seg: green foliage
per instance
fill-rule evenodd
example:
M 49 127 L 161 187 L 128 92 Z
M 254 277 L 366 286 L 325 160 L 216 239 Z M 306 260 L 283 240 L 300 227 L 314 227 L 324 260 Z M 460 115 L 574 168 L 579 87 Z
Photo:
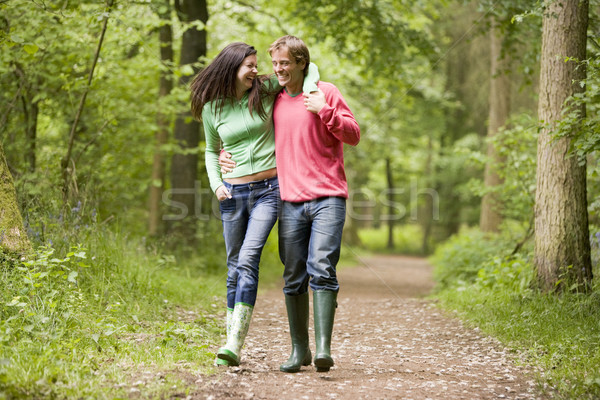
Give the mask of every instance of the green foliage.
M 479 279 L 480 283 L 492 282 L 490 275 L 499 274 L 505 265 L 498 266 L 497 263 L 502 264 L 505 259 L 511 252 L 515 245 L 509 238 L 499 235 L 485 234 L 477 229 L 465 228 L 438 247 L 431 259 L 434 265 L 434 277 L 441 289 L 460 287 L 474 283 Z
M 361 242 L 361 247 L 371 252 L 384 253 L 390 252 L 398 254 L 418 255 L 422 255 L 422 240 L 423 235 L 421 227 L 415 224 L 404 224 L 396 226 L 393 233 L 394 237 L 394 249 L 387 249 L 388 233 L 388 226 L 382 226 L 378 228 L 362 229 L 358 232 Z
M 498 1 L 486 0 L 477 2 L 478 9 L 484 19 L 480 28 L 485 32 L 489 31 L 493 22 L 502 38 L 502 57 L 509 58 L 511 65 L 511 71 L 504 71 L 511 74 L 511 79 L 522 81 L 518 84 L 530 88 L 536 81 L 541 45 L 543 2 L 539 0 L 504 0 Z M 520 105 L 516 102 L 510 106 Z
M 586 88 L 584 92 L 575 94 L 568 100 L 564 118 L 559 125 L 556 134 L 559 137 L 571 137 L 574 139 L 572 143 L 572 151 L 573 155 L 583 162 L 587 155 L 600 150 L 600 48 L 596 48 L 594 56 L 582 61 L 570 59 L 564 62 L 573 62 L 578 64 L 577 68 L 585 68 L 587 72 L 587 78 L 578 84 Z M 585 115 L 581 115 L 581 109 L 585 106 Z
M 19 260 L 0 254 L 0 391 L 9 397 L 108 398 L 127 397 L 131 390 L 140 391 L 143 398 L 164 397 L 185 389 L 184 375 L 173 374 L 175 364 L 191 373 L 199 370 L 209 372 L 215 355 L 208 349 L 216 346 L 225 324 L 216 321 L 215 306 L 221 319 L 224 308 L 224 288 L 223 267 L 210 266 L 210 256 L 183 257 L 146 248 L 140 243 L 120 234 L 114 234 L 96 226 L 96 232 L 89 235 L 85 245 L 78 245 L 61 255 L 51 247 L 42 247 L 30 258 Z M 145 374 L 154 377 L 147 387 L 140 387 L 135 383 Z M 164 380 L 154 380 L 158 372 L 165 376 Z
M 30 221 L 36 220 L 37 210 L 59 215 L 61 176 L 60 160 L 66 155 L 66 145 L 72 122 L 85 87 L 105 11 L 103 2 L 43 3 L 15 0 L 1 5 L 0 29 L 5 34 L 0 42 L 0 81 L 4 90 L 0 94 L 0 140 L 4 141 L 11 171 L 17 178 L 16 184 L 24 215 Z M 105 39 L 76 135 L 72 167 L 74 171 L 73 208 L 80 201 L 90 210 L 95 210 L 100 221 L 117 216 L 137 221 L 144 218 L 156 127 L 156 113 L 158 109 L 173 115 L 177 110 L 177 96 L 188 95 L 184 90 L 174 91 L 173 95 L 157 102 L 160 65 L 157 36 L 153 33 L 161 21 L 153 11 L 151 3 L 127 2 L 120 2 L 111 10 Z M 34 151 L 35 169 L 27 162 L 31 140 L 35 141 Z M 145 226 L 131 223 L 141 233 Z M 33 139 L 28 136 L 31 129 L 35 130 Z M 27 45 L 35 46 L 35 53 Z M 34 117 L 33 109 L 40 110 Z
M 185 27 L 163 1 L 118 1 L 108 15 L 103 1 L 51 2 L 12 0 L 0 2 L 0 139 L 5 144 L 9 167 L 13 174 L 26 227 L 39 252 L 23 261 L 0 255 L 0 391 L 10 397 L 106 398 L 134 396 L 130 389 L 142 390 L 140 397 L 174 397 L 183 393 L 168 388 L 186 384 L 179 375 L 166 373 L 164 381 L 133 387 L 140 374 L 173 371 L 175 363 L 185 361 L 185 372 L 206 371 L 213 357 L 209 350 L 224 328 L 215 324 L 224 289 L 224 251 L 218 220 L 199 221 L 199 247 L 172 246 L 178 250 L 161 250 L 178 238 L 144 239 L 147 196 L 159 109 L 163 115 L 175 115 L 187 106 L 188 89 L 176 85 L 171 95 L 157 101 L 160 70 L 170 70 L 174 81 L 193 70 L 160 65 L 157 28 L 166 21 L 172 23 L 175 55 Z M 405 1 L 401 0 L 326 2 L 273 1 L 237 2 L 211 1 L 207 29 L 210 57 L 234 39 L 248 42 L 258 48 L 261 73 L 271 73 L 267 47 L 276 37 L 289 33 L 305 38 L 324 80 L 334 82 L 344 94 L 361 125 L 363 140 L 357 148 L 346 148 L 346 164 L 351 190 L 372 191 L 380 202 L 387 187 L 384 159 L 391 159 L 398 202 L 421 215 L 422 197 L 412 198 L 408 187 L 414 180 L 440 197 L 439 221 L 433 223 L 432 234 L 438 241 L 479 220 L 479 197 L 485 193 L 477 181 L 486 162 L 481 138 L 486 131 L 489 61 L 487 33 L 491 15 L 500 23 L 509 55 L 516 59 L 513 105 L 515 113 L 534 116 L 534 90 L 527 86 L 534 80 L 538 66 L 540 8 L 536 1 Z M 485 235 L 467 228 L 440 247 L 433 258 L 442 294 L 485 316 L 493 328 L 527 332 L 530 348 L 575 359 L 588 352 L 593 363 L 599 359 L 588 347 L 597 336 L 583 314 L 598 312 L 592 304 L 565 296 L 563 305 L 546 304 L 527 288 L 532 274 L 527 252 L 509 255 L 524 236 L 533 211 L 536 127 L 533 117 L 519 116 L 494 141 L 507 163 L 500 170 L 505 183 L 496 189 L 505 203 L 504 215 L 509 220 L 501 235 Z M 588 69 L 587 91 L 571 101 L 587 104 L 588 113 L 573 147 L 578 157 L 597 158 L 598 71 L 595 16 L 592 11 L 590 58 L 583 63 Z M 74 116 L 84 90 L 103 19 L 108 16 L 108 30 L 76 136 L 74 151 L 74 202 L 63 208 L 60 164 Z M 578 319 L 563 321 L 578 345 L 570 349 L 567 341 L 535 341 L 535 331 L 548 311 L 576 314 Z M 424 223 L 418 217 L 395 228 L 396 251 L 417 255 L 421 250 Z M 261 289 L 280 281 L 282 272 L 273 231 L 264 251 L 261 266 Z M 387 243 L 387 228 L 378 224 L 382 206 L 376 204 L 371 227 L 358 232 L 367 249 L 381 251 Z M 589 193 L 592 222 L 598 224 L 598 169 L 591 163 Z M 568 364 L 573 371 L 588 373 L 584 381 L 572 379 L 580 394 L 597 387 L 598 376 Z M 181 147 L 171 141 L 163 149 L 168 157 Z M 592 245 L 594 260 L 598 260 L 599 248 Z M 514 324 L 508 317 L 521 316 Z
M 479 206 L 480 200 L 477 194 L 471 189 L 471 182 L 477 177 L 482 176 L 483 172 L 482 164 L 473 156 L 478 154 L 481 147 L 481 139 L 478 135 L 471 133 L 463 136 L 442 149 L 436 163 L 437 173 L 435 177 L 440 199 L 440 223 L 446 226 L 445 235 L 441 235 L 440 239 L 445 239 L 449 236 L 458 232 L 461 224 L 472 225 L 479 221 Z
M 477 273 L 477 277 L 474 283 L 474 287 L 480 290 L 504 290 L 509 292 L 522 293 L 527 293 L 534 277 L 533 268 L 529 259 L 520 254 L 503 257 L 496 256 L 489 260 L 483 263 Z
M 303 2 L 292 2 L 293 6 L 291 14 L 302 18 L 310 30 L 307 36 L 311 37 L 324 35 L 334 41 L 339 54 L 361 66 L 362 72 L 372 78 L 382 75 L 392 74 L 396 76 L 403 74 L 403 69 L 419 56 L 433 56 L 435 50 L 426 30 L 421 28 L 429 22 L 424 18 L 420 19 L 419 16 L 426 12 L 436 15 L 435 5 L 418 2 L 389 1 L 367 2 L 352 0 L 343 2 L 313 1 L 310 8 Z
M 484 187 L 483 182 L 480 178 L 471 180 L 469 184 L 471 189 L 476 195 L 481 196 L 487 193 L 495 193 L 504 205 L 501 211 L 505 219 L 520 221 L 524 223 L 532 222 L 533 216 L 536 180 L 538 124 L 528 114 L 520 114 L 514 116 L 508 123 L 509 127 L 501 130 L 492 138 L 492 143 L 496 148 L 503 161 L 499 164 L 491 164 L 503 181 L 500 185 L 493 187 Z M 471 161 L 483 168 L 485 164 L 494 162 L 488 158 L 484 152 L 478 150 L 471 153 Z

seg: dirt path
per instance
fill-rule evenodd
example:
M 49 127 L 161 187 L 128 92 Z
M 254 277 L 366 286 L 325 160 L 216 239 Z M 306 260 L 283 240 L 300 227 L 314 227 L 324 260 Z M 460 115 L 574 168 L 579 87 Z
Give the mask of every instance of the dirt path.
M 190 397 L 206 399 L 497 399 L 541 399 L 531 375 L 513 363 L 510 356 L 497 342 L 463 326 L 456 320 L 445 315 L 428 301 L 422 298 L 432 289 L 431 268 L 424 259 L 392 256 L 379 256 L 362 259 L 363 266 L 339 270 L 340 290 L 332 343 L 332 355 L 336 363 L 329 373 L 317 373 L 313 366 L 303 368 L 298 374 L 279 373 L 279 364 L 287 359 L 290 349 L 288 329 L 282 291 L 272 290 L 259 295 L 240 367 L 228 368 L 211 377 L 206 377 L 198 381 L 198 390 Z M 314 353 L 314 337 L 311 312 L 311 348 Z

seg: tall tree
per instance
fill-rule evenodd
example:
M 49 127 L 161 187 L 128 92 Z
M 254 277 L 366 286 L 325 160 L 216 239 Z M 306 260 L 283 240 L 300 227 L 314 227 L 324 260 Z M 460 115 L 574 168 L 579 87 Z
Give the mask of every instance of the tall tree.
M 537 186 L 535 212 L 535 251 L 534 262 L 538 285 L 545 290 L 563 289 L 574 283 L 586 285 L 592 278 L 586 193 L 586 165 L 580 163 L 576 157 L 568 157 L 571 135 L 555 138 L 566 102 L 571 96 L 584 90 L 580 84 L 587 76 L 584 66 L 576 61 L 586 57 L 586 37 L 588 22 L 588 0 L 561 0 L 552 2 L 544 12 L 538 114 L 543 124 L 538 141 L 538 153 Z M 581 105 L 578 110 L 583 119 L 585 106 Z M 575 134 L 578 127 L 573 126 L 571 134 Z
M 163 147 L 167 142 L 170 123 L 170 117 L 159 109 L 157 116 L 157 131 L 155 137 L 155 149 L 154 153 L 151 179 L 149 205 L 149 234 L 153 236 L 157 235 L 161 228 L 162 215 L 161 210 L 162 194 L 164 190 L 165 178 L 165 166 L 166 162 Z M 170 21 L 171 10 L 169 1 L 165 1 L 159 10 L 160 17 L 163 22 L 159 29 L 159 39 L 161 66 L 159 86 L 159 102 L 170 94 L 173 88 L 173 75 L 170 68 L 173 62 L 173 50 L 172 43 L 173 39 L 172 28 Z
M 196 231 L 196 184 L 198 176 L 198 147 L 200 139 L 200 124 L 192 118 L 189 106 L 177 115 L 174 131 L 174 137 L 181 149 L 173 156 L 171 166 L 171 183 L 173 191 L 172 201 L 183 206 L 182 220 L 172 227 L 172 231 L 180 233 L 184 237 L 192 239 Z M 186 25 L 186 29 L 183 34 L 180 58 L 180 67 L 191 67 L 195 74 L 198 70 L 198 63 L 200 58 L 206 56 L 207 47 L 206 36 L 206 31 L 204 27 L 208 19 L 207 5 L 205 0 L 180 0 L 175 2 L 176 7 L 179 18 Z M 193 74 L 183 73 L 178 83 L 183 87 L 187 86 Z
M 24 228 L 22 218 L 17 203 L 16 193 L 12 176 L 8 169 L 2 145 L 0 143 L 0 249 L 5 250 L 11 253 L 24 253 L 30 249 L 30 244 L 26 232 Z
M 510 61 L 508 52 L 503 50 L 503 41 L 501 27 L 496 18 L 492 17 L 490 33 L 490 78 L 488 126 L 487 133 L 487 159 L 484 174 L 484 185 L 487 190 L 482 199 L 480 217 L 480 229 L 485 232 L 498 232 L 502 220 L 501 207 L 498 194 L 493 190 L 503 182 L 497 169 L 501 167 L 503 160 L 492 140 L 501 128 L 505 125 L 510 113 L 510 97 L 511 91 L 510 78 L 508 74 Z

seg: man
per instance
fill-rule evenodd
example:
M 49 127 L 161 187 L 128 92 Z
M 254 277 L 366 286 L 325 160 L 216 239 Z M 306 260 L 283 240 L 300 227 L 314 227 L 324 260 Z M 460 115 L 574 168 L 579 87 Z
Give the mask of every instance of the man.
M 280 257 L 284 265 L 284 291 L 292 344 L 292 352 L 287 362 L 279 366 L 282 372 L 298 372 L 302 365 L 311 365 L 308 332 L 309 302 L 308 285 L 313 291 L 313 300 L 316 353 L 313 361 L 318 372 L 326 372 L 335 364 L 330 354 L 330 344 L 339 287 L 336 274 L 336 267 L 340 255 L 342 232 L 345 220 L 348 191 L 343 159 L 343 143 L 357 145 L 360 139 L 360 129 L 352 113 L 338 89 L 331 83 L 319 82 L 317 92 L 302 95 L 302 87 L 310 60 L 308 48 L 302 40 L 293 36 L 284 36 L 273 43 L 269 49 L 274 71 L 283 90 L 277 95 L 273 111 L 277 171 L 279 178 L 282 207 L 279 223 L 279 247 Z

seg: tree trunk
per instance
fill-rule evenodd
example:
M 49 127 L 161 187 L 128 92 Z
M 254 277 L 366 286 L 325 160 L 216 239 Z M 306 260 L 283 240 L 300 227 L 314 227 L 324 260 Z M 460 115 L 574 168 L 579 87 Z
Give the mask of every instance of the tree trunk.
M 19 96 L 21 98 L 23 109 L 23 115 L 26 128 L 25 134 L 26 140 L 26 148 L 24 154 L 24 158 L 30 172 L 34 172 L 36 165 L 36 152 L 37 126 L 39 110 L 39 101 L 34 101 L 33 90 L 33 84 L 27 82 L 27 79 L 22 67 L 17 62 L 15 65 L 15 73 L 17 77 L 21 82 L 20 86 L 23 90 L 23 94 Z
M 431 240 L 431 236 L 433 225 L 434 212 L 433 211 L 434 204 L 431 196 L 425 196 L 425 205 L 423 209 L 423 216 L 421 219 L 421 224 L 423 232 L 423 236 L 421 248 L 422 255 L 427 255 L 430 251 L 429 244 Z M 427 156 L 424 170 L 426 183 L 430 187 L 434 186 L 435 181 L 434 176 L 433 155 L 434 151 L 432 134 L 430 133 L 428 137 Z
M 585 90 L 579 85 L 586 75 L 585 66 L 571 60 L 565 61 L 569 56 L 582 61 L 586 55 L 586 38 L 589 5 L 587 0 L 563 0 L 551 3 L 544 16 L 543 27 L 539 103 L 538 114 L 544 125 L 538 139 L 538 157 L 536 202 L 535 209 L 535 255 L 534 260 L 537 282 L 541 288 L 547 291 L 568 288 L 575 283 L 586 287 L 592 278 L 586 193 L 586 166 L 579 164 L 576 157 L 568 157 L 570 137 L 555 139 L 553 135 L 561 118 L 565 101 L 573 94 Z M 584 116 L 585 107 L 580 110 Z
M 0 249 L 7 252 L 17 254 L 22 254 L 28 252 L 31 248 L 31 246 L 24 228 L 22 218 L 18 207 L 13 178 L 8 169 L 2 145 L 0 143 Z
M 27 140 L 27 146 L 25 154 L 25 161 L 27 162 L 29 171 L 34 173 L 36 166 L 36 151 L 37 129 L 37 125 L 39 110 L 39 103 L 31 101 L 33 99 L 29 99 L 30 111 L 28 116 L 26 136 Z
M 506 124 L 510 111 L 510 81 L 508 73 L 510 61 L 508 54 L 503 54 L 502 36 L 497 23 L 493 18 L 490 31 L 491 71 L 489 98 L 489 117 L 487 135 L 487 160 L 484 173 L 484 186 L 488 192 L 482 197 L 480 217 L 480 229 L 484 232 L 498 232 L 502 221 L 501 210 L 502 206 L 498 194 L 493 190 L 503 182 L 497 171 L 502 167 L 503 160 L 492 140 L 499 130 Z
M 352 213 L 347 213 L 342 237 L 343 243 L 351 247 L 358 247 L 362 246 L 362 242 L 358 233 L 358 226 L 357 222 L 353 217 Z M 352 200 L 348 198 L 347 203 L 347 210 L 353 210 Z
M 197 152 L 200 139 L 200 124 L 192 117 L 188 106 L 185 112 L 178 113 L 175 124 L 174 138 L 182 150 L 173 155 L 171 169 L 172 201 L 179 204 L 184 209 L 181 221 L 171 226 L 171 231 L 178 234 L 192 241 L 196 231 L 196 209 L 198 166 L 198 156 Z M 200 58 L 206 55 L 206 30 L 191 26 L 183 34 L 180 61 L 180 66 L 196 64 Z M 208 19 L 206 0 L 184 0 L 180 2 L 176 2 L 179 16 L 183 23 L 198 21 L 206 23 Z M 178 84 L 186 88 L 192 76 L 183 74 Z M 196 73 L 198 68 L 194 66 L 194 70 Z
M 391 250 L 395 248 L 394 241 L 394 191 L 394 185 L 391 166 L 391 162 L 390 158 L 386 158 L 386 173 L 388 188 L 388 206 L 389 210 L 388 217 L 388 235 L 387 248 Z
M 159 235 L 161 228 L 162 214 L 161 209 L 162 195 L 164 191 L 165 175 L 165 157 L 163 146 L 167 143 L 170 120 L 169 115 L 163 113 L 159 110 L 157 116 L 157 125 L 158 129 L 155 136 L 155 149 L 154 154 L 149 199 L 149 235 L 154 236 Z M 161 62 L 163 67 L 160 74 L 159 89 L 159 102 L 171 93 L 173 86 L 173 75 L 170 70 L 173 62 L 172 31 L 172 27 L 169 22 L 170 9 L 168 0 L 166 3 L 168 11 L 160 16 L 164 21 L 159 31 L 160 53 Z

